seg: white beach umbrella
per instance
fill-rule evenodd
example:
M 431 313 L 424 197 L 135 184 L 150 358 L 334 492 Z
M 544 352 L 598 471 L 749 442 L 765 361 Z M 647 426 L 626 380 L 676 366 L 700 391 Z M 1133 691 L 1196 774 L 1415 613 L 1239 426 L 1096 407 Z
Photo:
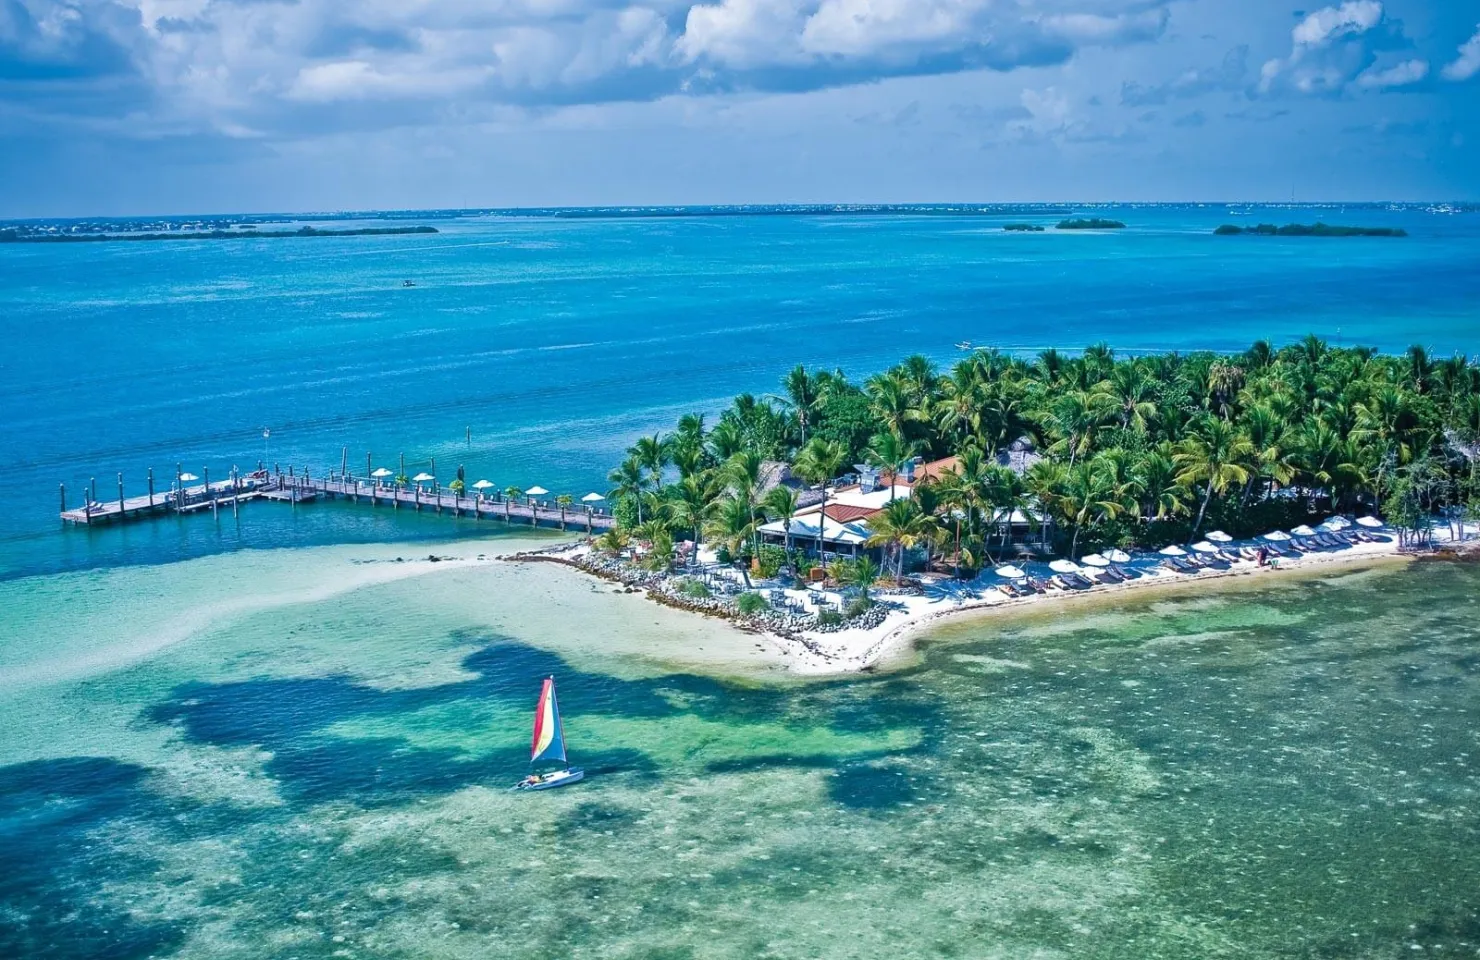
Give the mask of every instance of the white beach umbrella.
M 549 490 L 537 485 L 524 491 L 527 496 L 541 496 L 549 494 Z
M 1375 528 L 1384 526 L 1383 521 L 1373 516 L 1365 516 L 1356 520 L 1356 523 L 1364 527 Z
M 1009 565 L 1005 565 L 994 569 L 996 574 L 1007 579 L 1021 579 L 1027 576 L 1026 572 L 1015 566 Z
M 1302 537 L 1314 536 L 1317 532 L 1307 525 L 1301 525 L 1291 529 L 1291 534 Z
M 179 475 L 178 479 L 182 482 L 192 482 L 200 479 L 198 476 L 187 472 Z
M 382 467 L 376 469 L 371 473 L 371 477 L 378 479 L 382 479 L 394 475 L 392 470 Z
M 1168 556 L 1186 556 L 1186 551 L 1174 544 L 1163 548 L 1158 553 Z
M 1220 547 L 1206 540 L 1191 545 L 1194 551 L 1205 553 L 1216 553 Z
M 1112 562 L 1104 556 L 1097 554 L 1091 554 L 1081 557 L 1081 563 L 1097 567 L 1106 567 Z
M 1127 553 L 1118 549 L 1113 549 L 1105 555 L 1112 563 L 1126 563 L 1131 561 L 1132 557 Z
M 1232 541 L 1233 537 L 1220 530 L 1215 530 L 1207 534 L 1207 540 L 1219 543 L 1227 543 Z
M 1322 526 L 1329 526 L 1335 529 L 1343 529 L 1350 525 L 1350 522 L 1344 517 L 1337 515 L 1329 518 L 1323 522 Z
M 590 503 L 603 501 L 607 498 L 597 493 L 593 492 L 586 495 L 581 498 L 583 502 Z
M 474 489 L 481 490 L 495 486 L 492 482 L 485 479 L 481 479 L 471 485 Z
M 1081 567 L 1073 562 L 1062 559 L 1056 559 L 1049 563 L 1049 568 L 1058 573 L 1077 573 L 1081 571 Z
M 412 478 L 413 482 L 419 483 L 433 481 L 435 477 L 425 472 L 421 472 Z
M 1262 535 L 1262 539 L 1279 542 L 1280 541 L 1287 541 L 1292 539 L 1291 535 L 1277 530 L 1266 534 Z

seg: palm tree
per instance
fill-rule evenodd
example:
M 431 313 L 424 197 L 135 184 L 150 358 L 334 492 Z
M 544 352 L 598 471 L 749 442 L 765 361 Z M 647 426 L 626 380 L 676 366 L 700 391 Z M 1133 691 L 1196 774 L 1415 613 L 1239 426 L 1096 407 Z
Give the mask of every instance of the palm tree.
M 895 552 L 896 579 L 902 578 L 905 553 L 915 547 L 933 542 L 940 533 L 934 517 L 926 514 L 915 499 L 911 497 L 890 501 L 883 510 L 869 517 L 870 536 L 867 541 L 869 546 L 887 545 Z
M 510 522 L 511 518 L 511 503 L 523 496 L 523 490 L 517 486 L 511 485 L 504 489 L 505 503 L 506 522 Z
M 848 579 L 859 588 L 861 598 L 866 604 L 870 602 L 869 590 L 879 577 L 880 571 L 871 558 L 863 556 L 856 559 L 850 567 Z
M 1103 391 L 1112 398 L 1120 419 L 1122 428 L 1145 433 L 1151 420 L 1155 418 L 1157 410 L 1154 400 L 1156 393 L 1156 383 L 1145 371 L 1143 366 L 1133 361 L 1115 366 L 1103 384 Z
M 818 562 L 822 560 L 824 523 L 827 498 L 827 483 L 840 472 L 847 461 L 847 455 L 840 442 L 819 438 L 814 436 L 800 452 L 794 465 L 794 470 L 808 482 L 820 485 L 822 496 L 820 504 L 816 546 Z
M 608 493 L 609 498 L 631 498 L 636 502 L 638 524 L 643 523 L 643 496 L 647 488 L 648 478 L 643 471 L 643 465 L 635 455 L 629 455 L 620 465 L 609 474 L 608 481 L 615 486 Z
M 868 449 L 865 453 L 865 462 L 881 469 L 881 477 L 888 475 L 890 487 L 890 500 L 894 499 L 899 470 L 921 450 L 920 441 L 907 441 L 893 432 L 884 432 L 874 436 Z
M 1113 414 L 1112 407 L 1114 402 L 1104 391 L 1074 390 L 1063 394 L 1051 403 L 1047 418 L 1061 438 L 1049 450 L 1057 453 L 1065 451 L 1069 452 L 1069 467 L 1073 466 L 1079 457 L 1091 449 L 1095 432 Z
M 1177 480 L 1187 486 L 1205 483 L 1205 491 L 1189 540 L 1200 530 L 1209 504 L 1214 494 L 1221 495 L 1233 484 L 1245 484 L 1249 478 L 1248 463 L 1253 459 L 1255 451 L 1247 436 L 1227 421 L 1214 418 L 1205 418 L 1194 435 L 1181 442 L 1173 460 L 1180 469 Z
M 726 462 L 723 471 L 723 477 L 729 489 L 747 504 L 750 511 L 750 525 L 754 535 L 757 539 L 754 552 L 758 552 L 758 537 L 756 517 L 761 482 L 762 458 L 758 452 L 748 450 L 737 453 Z
M 1177 478 L 1178 471 L 1168 445 L 1149 451 L 1139 460 L 1134 469 L 1135 484 L 1140 502 L 1141 517 L 1145 520 L 1164 519 L 1188 513 L 1190 492 Z
M 1036 502 L 1040 523 L 1040 543 L 1046 546 L 1048 542 L 1048 528 L 1051 518 L 1057 511 L 1058 496 L 1067 479 L 1067 467 L 1063 464 L 1045 458 L 1030 465 L 1023 477 L 1025 492 Z
M 1073 528 L 1069 555 L 1071 559 L 1077 558 L 1077 543 L 1084 524 L 1115 518 L 1123 510 L 1123 504 L 1106 474 L 1091 461 L 1069 468 L 1055 499 L 1056 508 Z
M 782 379 L 783 395 L 774 398 L 791 411 L 799 431 L 799 443 L 804 446 L 808 439 L 808 429 L 814 412 L 820 400 L 819 382 L 817 377 L 808 373 L 804 366 L 799 364 Z
M 560 510 L 560 522 L 562 531 L 566 531 L 566 513 L 568 509 L 574 502 L 573 497 L 569 494 L 561 494 L 556 496 L 555 500 Z
M 754 531 L 754 516 L 752 504 L 737 495 L 721 499 L 716 505 L 709 527 L 709 532 L 712 538 L 724 543 L 733 554 L 741 554 L 743 545 L 752 539 Z M 750 582 L 744 565 L 741 566 L 747 587 Z
M 670 442 L 659 433 L 649 437 L 640 437 L 627 453 L 642 467 L 649 471 L 653 489 L 661 488 L 663 468 L 670 462 Z
M 669 489 L 669 505 L 673 522 L 680 527 L 692 531 L 695 544 L 692 556 L 696 557 L 704 536 L 705 529 L 714 516 L 715 506 L 721 492 L 712 470 L 684 477 Z
M 628 546 L 630 538 L 627 532 L 617 527 L 610 528 L 594 541 L 595 549 L 612 554 L 618 554 Z
M 871 409 L 886 431 L 903 439 L 912 425 L 923 420 L 924 416 L 916 401 L 913 385 L 902 376 L 890 372 L 871 377 L 867 385 Z
M 791 553 L 791 545 L 790 532 L 792 523 L 798 507 L 798 497 L 794 490 L 784 485 L 778 485 L 767 492 L 763 501 L 764 510 L 770 517 L 782 520 L 784 532 L 784 550 L 789 559 Z

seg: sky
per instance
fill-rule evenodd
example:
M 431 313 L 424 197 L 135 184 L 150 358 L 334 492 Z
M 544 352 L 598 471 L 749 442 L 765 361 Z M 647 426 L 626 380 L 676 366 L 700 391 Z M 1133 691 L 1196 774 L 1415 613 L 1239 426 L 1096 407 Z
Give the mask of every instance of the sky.
M 557 205 L 801 202 L 1319 200 L 1480 200 L 1480 2 L 1474 0 L 1351 0 L 1327 6 L 1293 6 L 1285 0 L 99 0 L 0 0 L 0 217 Z

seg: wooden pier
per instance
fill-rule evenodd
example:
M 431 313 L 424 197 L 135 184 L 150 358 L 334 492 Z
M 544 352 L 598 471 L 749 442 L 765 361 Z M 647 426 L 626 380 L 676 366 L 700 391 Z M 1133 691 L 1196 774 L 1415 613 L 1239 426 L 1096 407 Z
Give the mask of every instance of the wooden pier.
M 313 478 L 307 475 L 257 473 L 189 486 L 161 494 L 123 497 L 121 476 L 119 482 L 119 498 L 103 502 L 87 497 L 81 507 L 65 508 L 65 488 L 60 516 L 65 523 L 88 525 L 210 510 L 237 510 L 242 502 L 259 499 L 299 504 L 322 498 L 344 500 L 392 510 L 408 509 L 456 518 L 486 519 L 593 533 L 610 529 L 616 522 L 608 512 L 584 506 L 563 507 L 553 501 L 532 499 L 513 500 L 497 494 L 487 497 L 425 490 L 417 486 L 400 486 L 348 477 Z

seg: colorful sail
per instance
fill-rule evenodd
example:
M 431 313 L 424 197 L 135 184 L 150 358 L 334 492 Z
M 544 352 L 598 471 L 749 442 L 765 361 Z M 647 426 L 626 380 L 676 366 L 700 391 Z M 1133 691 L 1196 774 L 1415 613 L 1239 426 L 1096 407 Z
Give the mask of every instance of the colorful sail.
M 560 718 L 553 677 L 545 679 L 540 693 L 535 716 L 531 763 L 547 760 L 567 762 L 562 727 Z

